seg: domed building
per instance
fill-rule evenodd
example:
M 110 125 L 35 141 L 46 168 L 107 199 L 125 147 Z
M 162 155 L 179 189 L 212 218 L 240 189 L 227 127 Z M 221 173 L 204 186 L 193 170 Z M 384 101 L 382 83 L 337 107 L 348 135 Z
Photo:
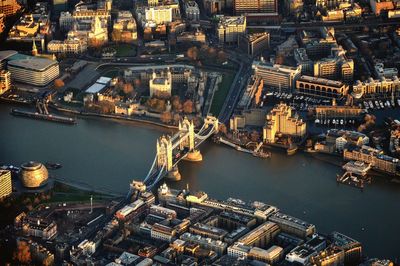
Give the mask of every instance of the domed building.
M 21 165 L 20 179 L 24 187 L 29 188 L 37 188 L 46 185 L 48 180 L 48 171 L 46 167 L 42 164 L 37 162 L 30 161 Z

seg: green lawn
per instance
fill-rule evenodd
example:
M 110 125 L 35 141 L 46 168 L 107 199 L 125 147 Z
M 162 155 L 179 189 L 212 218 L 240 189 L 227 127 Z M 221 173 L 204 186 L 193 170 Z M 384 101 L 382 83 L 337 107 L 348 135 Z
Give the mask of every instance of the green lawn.
M 223 78 L 221 83 L 219 84 L 218 89 L 215 93 L 214 96 L 210 111 L 214 116 L 218 116 L 220 112 L 228 94 L 229 90 L 234 78 L 235 74 L 233 73 L 223 73 Z
M 114 47 L 113 47 L 116 51 L 116 57 L 127 57 L 136 56 L 136 46 L 135 46 L 132 44 L 119 44 Z

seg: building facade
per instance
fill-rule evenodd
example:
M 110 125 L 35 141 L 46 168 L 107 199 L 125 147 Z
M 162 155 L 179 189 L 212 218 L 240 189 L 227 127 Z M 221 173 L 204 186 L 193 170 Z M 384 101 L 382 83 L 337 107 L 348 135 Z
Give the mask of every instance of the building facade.
M 5 70 L 0 70 L 0 95 L 7 91 L 11 88 L 11 75 L 9 71 Z
M 253 64 L 254 71 L 256 76 L 260 76 L 263 80 L 265 86 L 284 89 L 285 90 L 292 90 L 295 88 L 296 80 L 300 77 L 301 73 L 301 66 L 296 67 L 292 67 L 281 65 L 276 65 L 278 64 L 273 65 L 258 61 Z
M 11 175 L 11 171 L 7 170 L 0 170 L 0 200 L 8 196 L 12 193 L 12 186 Z
M 275 143 L 276 139 L 276 136 L 278 133 L 291 136 L 302 137 L 306 136 L 306 123 L 300 119 L 292 115 L 292 108 L 284 103 L 282 103 L 275 106 L 267 115 L 266 122 L 263 128 L 263 140 L 268 143 Z
M 217 26 L 217 35 L 220 43 L 232 44 L 237 45 L 239 40 L 239 36 L 244 34 L 246 29 L 246 17 L 244 16 L 233 16 L 229 17 L 227 16 L 222 16 Z
M 299 93 L 318 97 L 329 98 L 339 98 L 343 97 L 347 95 L 349 90 L 349 86 L 339 81 L 331 80 L 323 78 L 318 78 L 310 76 L 301 76 L 296 82 L 296 88 Z
M 260 55 L 263 51 L 269 48 L 270 44 L 270 36 L 269 32 L 262 32 L 264 33 L 259 33 L 240 35 L 239 38 L 239 48 L 246 53 L 251 56 L 256 56 Z
M 252 0 L 234 0 L 234 11 L 236 15 L 240 15 L 252 13 L 277 13 L 278 11 L 278 0 L 260 0 L 256 1 Z
M 59 66 L 57 61 L 41 58 L 28 58 L 30 59 L 13 60 L 8 62 L 8 70 L 10 71 L 12 79 L 16 81 L 33 85 L 38 86 L 43 86 L 47 85 L 59 76 Z

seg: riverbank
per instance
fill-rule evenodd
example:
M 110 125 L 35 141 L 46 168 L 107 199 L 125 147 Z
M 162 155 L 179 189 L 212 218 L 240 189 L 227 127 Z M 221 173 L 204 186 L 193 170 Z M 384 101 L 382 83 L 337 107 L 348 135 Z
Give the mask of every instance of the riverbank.
M 76 115 L 84 117 L 94 117 L 110 119 L 120 120 L 133 122 L 146 124 L 154 126 L 161 127 L 165 129 L 171 129 L 176 130 L 179 128 L 176 126 L 168 125 L 160 122 L 154 121 L 147 119 L 135 117 L 131 117 L 119 115 L 105 114 L 87 112 L 70 109 L 58 106 L 54 103 L 48 106 L 52 108 L 53 109 L 62 112 Z

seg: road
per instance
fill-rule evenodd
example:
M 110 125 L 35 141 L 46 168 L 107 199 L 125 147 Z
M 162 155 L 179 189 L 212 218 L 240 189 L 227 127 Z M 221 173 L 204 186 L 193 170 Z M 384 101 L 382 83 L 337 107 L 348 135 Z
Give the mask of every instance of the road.
M 246 87 L 248 78 L 251 76 L 252 70 L 252 60 L 248 58 L 238 58 L 236 53 L 229 52 L 231 60 L 236 61 L 240 63 L 240 67 L 233 81 L 230 89 L 226 99 L 220 113 L 218 117 L 219 121 L 226 124 L 229 120 L 234 110 L 239 98 L 242 94 Z

